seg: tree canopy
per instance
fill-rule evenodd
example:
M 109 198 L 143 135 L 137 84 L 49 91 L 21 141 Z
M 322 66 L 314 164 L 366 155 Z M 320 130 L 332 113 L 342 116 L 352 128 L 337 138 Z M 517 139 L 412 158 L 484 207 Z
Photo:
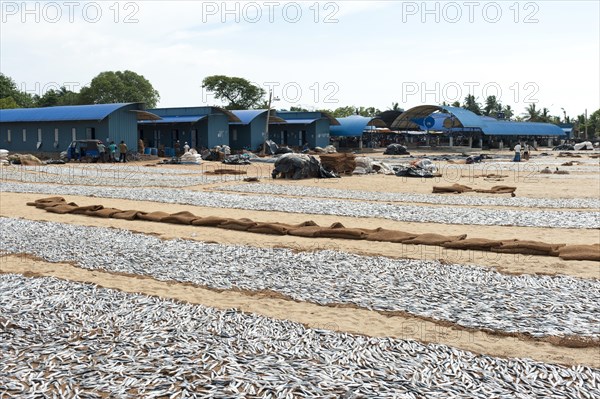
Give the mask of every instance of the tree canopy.
M 245 109 L 256 108 L 263 105 L 263 98 L 265 94 L 265 90 L 259 87 L 254 85 L 249 81 L 243 78 L 235 77 L 230 77 L 223 75 L 214 75 L 203 78 L 202 87 L 213 94 L 218 99 L 227 102 L 226 109 Z
M 102 72 L 91 81 L 90 85 L 82 88 L 79 94 L 81 104 L 116 103 L 131 102 L 145 102 L 148 108 L 155 108 L 160 97 L 158 91 L 154 89 L 150 82 L 143 76 L 128 70 L 115 72 L 111 71 Z
M 18 89 L 17 85 L 13 79 L 0 72 L 0 109 L 13 108 L 33 107 L 35 104 L 33 96 Z

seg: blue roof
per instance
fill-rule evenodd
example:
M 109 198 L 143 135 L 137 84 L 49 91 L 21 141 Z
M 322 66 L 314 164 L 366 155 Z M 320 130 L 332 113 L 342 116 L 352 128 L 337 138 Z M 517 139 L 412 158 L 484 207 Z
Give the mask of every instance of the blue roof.
M 566 136 L 565 132 L 559 126 L 549 123 L 527 122 L 493 121 L 486 120 L 481 128 L 485 135 L 491 135 L 523 136 Z
M 362 136 L 364 130 L 369 124 L 378 125 L 385 128 L 385 123 L 379 119 L 375 118 L 365 117 L 357 115 L 352 115 L 352 116 L 341 118 L 337 118 L 340 124 L 339 126 L 330 126 L 330 136 L 347 137 L 351 137 Z
M 24 108 L 0 110 L 0 123 L 15 122 L 31 122 L 54 121 L 67 121 L 90 120 L 100 121 L 119 109 L 135 103 L 116 103 L 112 104 L 100 104 L 72 106 L 62 106 L 38 108 Z
M 468 128 L 472 128 L 481 127 L 482 117 L 469 110 L 459 107 L 441 106 L 441 108 L 450 112 L 459 120 L 464 127 Z
M 262 114 L 267 112 L 266 108 L 265 110 L 233 110 L 231 111 L 234 115 L 240 119 L 242 124 L 249 124 L 257 117 Z
M 325 118 L 317 118 L 313 119 L 285 119 L 285 124 L 310 124 L 318 120 L 323 119 L 327 119 Z
M 268 110 L 266 109 L 260 110 L 230 110 L 241 122 L 233 122 L 230 124 L 242 124 L 246 125 L 251 123 L 254 119 L 262 114 L 266 114 Z M 269 117 L 269 123 L 284 123 L 285 120 L 276 116 L 276 110 L 271 110 Z
M 160 120 L 146 121 L 140 121 L 139 124 L 159 124 L 182 123 L 194 123 L 198 121 L 208 117 L 208 115 L 198 115 L 194 116 L 163 116 Z
M 392 123 L 392 127 L 399 129 L 411 129 L 418 128 L 422 130 L 428 129 L 425 125 L 425 120 L 429 117 L 433 118 L 435 123 L 429 130 L 458 131 L 465 129 L 475 129 L 480 131 L 487 135 L 503 135 L 512 136 L 516 135 L 529 136 L 561 136 L 565 135 L 564 131 L 559 127 L 549 123 L 517 122 L 503 121 L 487 116 L 480 116 L 468 110 L 457 107 L 429 105 L 421 105 L 410 109 L 402 114 Z M 450 129 L 445 127 L 444 122 L 450 117 L 454 118 L 463 126 Z M 439 112 L 444 110 L 451 114 Z

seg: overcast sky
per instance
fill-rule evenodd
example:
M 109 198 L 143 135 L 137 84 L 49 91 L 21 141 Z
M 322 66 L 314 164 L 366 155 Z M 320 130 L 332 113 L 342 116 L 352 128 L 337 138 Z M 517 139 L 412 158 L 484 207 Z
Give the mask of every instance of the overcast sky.
M 201 89 L 202 78 L 216 74 L 243 77 L 268 90 L 270 86 L 278 100 L 274 108 L 287 108 L 293 105 L 311 108 L 334 108 L 347 105 L 374 106 L 383 110 L 398 102 L 405 110 L 415 105 L 460 101 L 470 92 L 482 102 L 487 95 L 497 95 L 503 104 L 510 104 L 518 114 L 531 102 L 550 109 L 553 115 L 562 115 L 562 107 L 571 116 L 600 109 L 600 9 L 598 1 L 513 1 L 487 1 L 426 2 L 418 1 L 298 1 L 216 2 L 204 1 L 79 1 L 35 2 L 1 1 L 0 71 L 14 79 L 23 90 L 39 94 L 52 87 L 63 85 L 78 90 L 101 71 L 131 70 L 145 76 L 161 94 L 160 107 L 212 105 L 221 104 Z

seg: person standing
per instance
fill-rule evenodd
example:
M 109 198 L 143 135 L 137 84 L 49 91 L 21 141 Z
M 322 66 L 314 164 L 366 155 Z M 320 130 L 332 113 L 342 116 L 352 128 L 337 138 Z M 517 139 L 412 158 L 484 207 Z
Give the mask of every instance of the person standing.
M 113 140 L 109 146 L 109 161 L 114 163 L 115 161 L 116 163 L 116 158 L 115 156 L 117 147 Z
M 127 163 L 126 156 L 128 148 L 124 141 L 122 140 L 119 145 L 119 162 Z
M 97 145 L 97 147 L 99 154 L 99 158 L 102 163 L 106 162 L 106 148 L 102 141 L 99 141 Z
M 520 141 L 514 148 L 515 155 L 513 161 L 514 162 L 520 162 L 521 160 L 521 146 Z
M 528 161 L 529 160 L 530 148 L 528 143 L 525 143 L 523 152 L 523 156 L 524 160 Z
M 174 144 L 174 148 L 175 156 L 178 157 L 181 155 L 180 152 L 180 143 L 178 139 Z
M 190 147 L 186 141 L 184 144 L 184 153 L 188 153 L 190 151 Z

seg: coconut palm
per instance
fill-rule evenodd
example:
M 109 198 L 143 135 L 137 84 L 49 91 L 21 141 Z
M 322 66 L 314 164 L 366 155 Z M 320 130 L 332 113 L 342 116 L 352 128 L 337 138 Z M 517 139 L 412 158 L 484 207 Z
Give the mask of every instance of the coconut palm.
M 540 110 L 536 108 L 536 104 L 532 103 L 526 108 L 526 112 L 524 114 L 524 119 L 531 122 L 535 122 L 540 121 L 541 115 L 541 114 Z

